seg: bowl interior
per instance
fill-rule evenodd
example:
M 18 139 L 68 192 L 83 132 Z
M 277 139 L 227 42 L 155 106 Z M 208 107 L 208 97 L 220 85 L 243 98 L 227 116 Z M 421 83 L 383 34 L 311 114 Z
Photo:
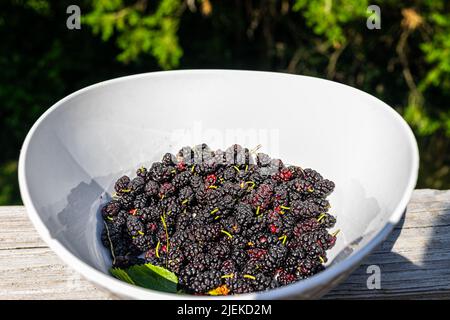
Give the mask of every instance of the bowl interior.
M 24 179 L 22 193 L 26 192 L 46 232 L 74 255 L 95 269 L 106 272 L 110 265 L 109 255 L 99 240 L 101 225 L 99 206 L 110 198 L 115 180 L 123 174 L 133 175 L 137 168 L 159 160 L 166 151 L 177 152 L 180 147 L 205 142 L 214 149 L 223 149 L 235 142 L 250 148 L 262 144 L 261 151 L 282 159 L 285 163 L 314 168 L 337 184 L 331 198 L 331 211 L 337 218 L 336 229 L 342 229 L 336 245 L 330 253 L 331 264 L 346 259 L 368 243 L 388 222 L 408 187 L 414 167 L 415 151 L 409 132 L 399 116 L 380 101 L 365 93 L 333 82 L 313 78 L 270 73 L 227 71 L 184 71 L 147 74 L 113 80 L 87 88 L 64 99 L 42 117 L 30 134 L 23 159 Z

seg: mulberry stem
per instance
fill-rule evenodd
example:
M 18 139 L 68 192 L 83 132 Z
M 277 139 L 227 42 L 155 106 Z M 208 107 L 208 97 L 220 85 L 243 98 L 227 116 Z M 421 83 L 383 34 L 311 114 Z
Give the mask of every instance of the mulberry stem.
M 167 261 L 169 250 L 169 238 L 167 226 L 164 216 L 164 213 L 161 217 L 161 221 L 162 221 L 166 236 L 166 247 L 167 251 L 166 260 L 166 266 L 168 265 L 168 261 Z
M 250 154 L 254 154 L 263 146 L 260 144 L 258 144 L 255 148 L 250 151 Z
M 325 213 L 321 213 L 317 219 L 317 222 L 319 222 L 327 215 Z
M 285 235 L 282 236 L 277 239 L 282 240 L 282 244 L 284 245 L 285 244 L 287 240 L 287 236 Z
M 158 259 L 160 257 L 159 254 L 160 241 L 158 241 L 155 251 L 155 254 Z
M 220 232 L 221 232 L 228 236 L 230 239 L 234 237 L 228 232 L 224 230 L 220 230 Z
M 330 235 L 334 236 L 332 237 L 335 237 L 340 233 L 340 229 L 339 229 Z
M 110 235 L 109 229 L 105 221 L 104 223 L 107 235 L 108 241 L 109 241 L 111 254 L 113 258 L 113 265 L 115 264 L 116 260 L 115 254 L 114 252 L 114 248 L 111 240 Z
M 249 186 L 250 190 L 253 190 L 256 184 L 256 183 L 252 181 L 248 181 L 244 183 L 247 184 L 251 184 L 251 186 Z

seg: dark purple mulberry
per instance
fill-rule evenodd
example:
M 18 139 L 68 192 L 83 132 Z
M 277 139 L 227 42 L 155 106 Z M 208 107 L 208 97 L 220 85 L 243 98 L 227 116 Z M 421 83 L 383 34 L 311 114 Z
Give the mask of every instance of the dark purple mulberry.
M 159 184 L 156 182 L 152 180 L 149 180 L 145 186 L 145 193 L 149 196 L 157 196 L 159 192 L 160 188 Z
M 319 213 L 319 209 L 317 206 L 314 202 L 310 200 L 305 200 L 307 201 L 296 201 L 292 202 L 291 206 L 291 210 L 293 214 L 299 217 L 304 218 L 308 218 L 317 216 Z
M 115 184 L 114 188 L 117 193 L 123 192 L 123 191 L 127 192 L 129 187 L 130 179 L 128 176 L 121 176 L 123 177 L 119 178 Z

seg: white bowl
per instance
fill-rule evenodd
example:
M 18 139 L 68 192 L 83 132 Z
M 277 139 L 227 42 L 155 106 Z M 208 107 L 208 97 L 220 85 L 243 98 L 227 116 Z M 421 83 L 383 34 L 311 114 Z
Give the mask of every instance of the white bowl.
M 22 198 L 31 220 L 46 243 L 69 265 L 93 282 L 123 297 L 152 299 L 199 298 L 191 296 L 167 294 L 129 285 L 110 276 L 107 271 L 110 264 L 108 252 L 100 243 L 100 204 L 105 202 L 113 190 L 113 182 L 123 174 L 133 174 L 137 167 L 159 160 L 166 151 L 176 152 L 180 147 L 206 142 L 213 148 L 227 148 L 232 142 L 251 147 L 262 144 L 262 151 L 281 158 L 287 163 L 314 168 L 337 184 L 331 199 L 332 211 L 337 217 L 337 228 L 341 229 L 336 245 L 330 252 L 330 263 L 326 270 L 310 278 L 279 289 L 228 298 L 312 298 L 321 296 L 348 276 L 366 255 L 384 240 L 401 217 L 416 183 L 418 168 L 418 151 L 415 139 L 409 127 L 392 108 L 370 95 L 345 85 L 310 77 L 264 72 L 212 70 L 193 70 L 149 73 L 120 78 L 96 84 L 76 92 L 58 102 L 40 117 L 28 134 L 22 148 L 19 163 L 19 179 Z

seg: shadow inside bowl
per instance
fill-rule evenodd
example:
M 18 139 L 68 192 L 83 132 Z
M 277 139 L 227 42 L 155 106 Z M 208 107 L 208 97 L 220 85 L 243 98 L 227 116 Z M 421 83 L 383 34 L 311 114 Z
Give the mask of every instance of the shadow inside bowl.
M 114 178 L 121 175 L 112 174 L 111 175 L 95 178 L 88 183 L 82 182 L 71 190 L 67 198 L 58 202 L 51 206 L 54 208 L 59 207 L 61 203 L 65 203 L 64 208 L 54 215 L 49 215 L 46 224 L 49 226 L 50 236 L 58 241 L 67 248 L 70 252 L 83 261 L 98 270 L 106 273 L 111 265 L 111 258 L 108 249 L 103 246 L 101 242 L 101 232 L 103 227 L 101 213 L 101 206 L 112 199 L 102 186 L 109 183 L 112 190 Z M 52 210 L 50 207 L 45 210 Z

